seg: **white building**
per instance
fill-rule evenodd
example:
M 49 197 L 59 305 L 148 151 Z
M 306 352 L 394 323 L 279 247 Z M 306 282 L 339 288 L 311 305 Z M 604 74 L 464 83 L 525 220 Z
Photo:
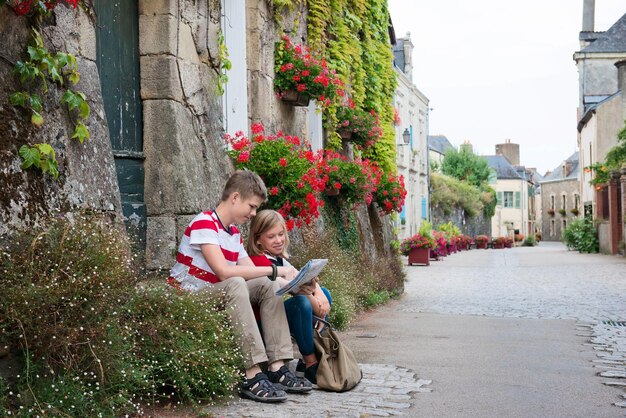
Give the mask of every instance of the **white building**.
M 427 139 L 428 135 L 428 120 L 429 100 L 412 82 L 412 55 L 413 45 L 410 39 L 411 34 L 407 33 L 406 37 L 397 39 L 393 49 L 394 55 L 394 67 L 398 75 L 398 86 L 395 93 L 394 105 L 399 117 L 399 122 L 396 127 L 397 161 L 398 173 L 404 176 L 407 193 L 404 207 L 397 222 L 399 240 L 417 233 L 423 219 L 429 219 L 429 172 Z

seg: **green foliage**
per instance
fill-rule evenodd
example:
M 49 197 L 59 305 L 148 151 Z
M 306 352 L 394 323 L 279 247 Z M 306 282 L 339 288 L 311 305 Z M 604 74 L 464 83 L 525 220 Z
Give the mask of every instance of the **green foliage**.
M 393 293 L 387 290 L 382 290 L 380 291 L 371 291 L 367 296 L 364 301 L 364 305 L 368 308 L 375 307 L 387 303 L 394 295 Z
M 363 152 L 363 157 L 373 160 L 386 172 L 394 173 L 396 169 L 395 160 L 396 151 L 395 142 L 393 96 L 397 82 L 392 63 L 393 57 L 389 43 L 388 30 L 389 14 L 386 0 L 308 0 L 307 30 L 309 37 L 309 44 L 313 50 L 318 51 L 327 60 L 329 68 L 334 69 L 346 87 L 346 93 L 354 102 L 356 108 L 364 110 L 373 110 L 378 114 L 383 133 L 381 139 Z M 330 130 L 337 130 L 336 106 L 330 106 L 324 113 L 325 126 Z M 329 135 L 329 145 L 339 146 L 337 135 Z
M 431 173 L 430 181 L 432 190 L 431 197 L 431 204 L 435 207 L 440 207 L 446 215 L 450 214 L 455 207 L 463 208 L 468 216 L 472 217 L 485 212 L 485 208 L 494 206 L 495 200 L 492 193 L 488 192 L 481 192 L 481 189 L 466 183 L 447 176 L 439 175 L 435 173 Z M 494 199 L 489 201 L 490 197 Z
M 0 268 L 3 284 L 0 288 L 0 339 L 18 361 L 14 375 L 0 382 L 0 405 L 16 416 L 107 416 L 142 415 L 143 406 L 180 401 L 202 401 L 230 393 L 238 380 L 241 362 L 220 301 L 189 294 L 179 294 L 169 288 L 138 289 L 137 284 L 143 277 L 133 269 L 134 262 L 123 229 L 98 216 L 77 214 L 72 220 L 52 219 L 43 222 L 39 228 L 14 233 L 0 250 Z
M 62 87 L 69 83 L 76 84 L 80 78 L 76 58 L 71 54 L 63 52 L 51 53 L 45 46 L 40 32 L 33 27 L 31 31 L 31 41 L 26 50 L 28 59 L 16 63 L 14 71 L 25 90 L 16 92 L 10 95 L 10 103 L 14 106 L 23 108 L 31 112 L 31 123 L 39 129 L 44 123 L 42 98 L 38 92 L 45 94 L 49 91 L 48 81 Z M 58 176 L 58 166 L 52 148 L 47 144 L 36 144 L 32 146 L 23 145 L 19 150 L 19 154 L 23 161 L 23 168 L 32 167 L 40 169 L 43 173 L 51 173 L 56 180 Z M 74 126 L 73 139 L 78 139 L 81 143 L 90 136 L 87 127 L 83 122 L 89 118 L 90 108 L 83 93 L 75 92 L 68 88 L 62 96 L 61 102 L 67 105 L 70 115 L 77 114 L 77 119 L 72 119 Z M 40 13 L 41 6 L 48 12 L 43 2 L 38 1 L 39 6 L 34 7 Z
M 576 250 L 582 253 L 597 253 L 599 250 L 599 243 L 596 229 L 591 220 L 582 218 L 574 220 L 567 226 L 563 232 L 563 240 L 568 248 Z
M 232 64 L 230 60 L 228 59 L 229 55 L 228 51 L 223 34 L 220 29 L 218 36 L 218 45 L 219 49 L 218 60 L 218 84 L 217 82 L 219 96 L 224 94 L 224 85 L 228 82 L 228 78 L 227 71 L 231 70 Z
M 526 246 L 534 246 L 536 245 L 536 241 L 534 236 L 532 235 L 528 235 L 524 240 L 523 244 L 521 245 Z
M 331 225 L 327 225 L 323 234 L 311 229 L 303 229 L 304 245 L 294 247 L 293 264 L 297 266 L 312 258 L 328 258 L 329 262 L 320 276 L 320 284 L 330 290 L 333 301 L 329 320 L 339 329 L 345 328 L 356 315 L 365 308 L 383 297 L 383 291 L 387 291 L 389 295 L 395 295 L 401 292 L 405 274 L 402 269 L 399 258 L 393 257 L 382 260 L 377 260 L 376 264 L 367 263 L 357 254 L 352 251 L 343 249 L 338 244 L 337 233 L 339 229 Z
M 466 149 L 459 151 L 455 149 L 449 149 L 445 155 L 442 164 L 442 173 L 477 187 L 488 182 L 490 173 L 490 170 L 486 159 L 471 152 Z
M 18 151 L 19 155 L 23 161 L 21 165 L 22 169 L 27 169 L 31 167 L 41 170 L 44 173 L 49 173 L 53 178 L 57 179 L 59 174 L 58 169 L 58 163 L 56 159 L 56 155 L 54 150 L 48 143 L 42 143 L 40 144 L 35 144 L 32 146 L 22 145 Z
M 593 185 L 606 183 L 609 181 L 611 173 L 621 168 L 622 164 L 626 163 L 626 120 L 625 122 L 625 127 L 617 134 L 618 143 L 607 152 L 604 162 L 599 162 L 586 167 L 585 170 L 590 170 L 594 172 L 594 175 L 592 179 L 589 183 Z

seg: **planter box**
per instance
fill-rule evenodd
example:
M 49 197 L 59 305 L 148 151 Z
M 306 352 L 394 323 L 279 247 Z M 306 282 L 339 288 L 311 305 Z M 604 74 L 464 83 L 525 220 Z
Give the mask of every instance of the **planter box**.
M 280 96 L 282 101 L 289 104 L 293 106 L 308 106 L 310 101 L 309 97 L 306 95 L 298 92 L 294 90 L 287 90 L 289 91 L 282 92 Z
M 496 249 L 503 249 L 504 247 L 504 243 L 500 243 L 494 242 L 493 244 L 493 248 Z
M 476 242 L 476 248 L 479 249 L 487 249 L 487 242 Z
M 408 265 L 410 266 L 414 264 L 426 265 L 427 267 L 429 264 L 430 252 L 430 248 L 419 248 L 411 250 L 408 256 Z

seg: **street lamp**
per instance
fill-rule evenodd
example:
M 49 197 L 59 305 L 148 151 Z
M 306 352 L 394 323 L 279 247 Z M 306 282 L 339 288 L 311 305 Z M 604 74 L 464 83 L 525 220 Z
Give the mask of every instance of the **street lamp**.
M 405 129 L 402 135 L 404 145 L 408 145 L 410 143 L 411 135 L 411 134 L 408 128 L 405 128 Z

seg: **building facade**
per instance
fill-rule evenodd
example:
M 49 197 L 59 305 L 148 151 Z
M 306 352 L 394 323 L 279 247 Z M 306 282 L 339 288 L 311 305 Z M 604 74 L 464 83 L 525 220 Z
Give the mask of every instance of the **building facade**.
M 407 193 L 404 208 L 397 221 L 398 237 L 402 239 L 413 235 L 418 232 L 422 220 L 430 218 L 429 211 L 429 195 L 428 130 L 429 100 L 414 84 L 412 80 L 412 55 L 413 45 L 408 32 L 404 38 L 398 38 L 394 50 L 394 67 L 398 76 L 398 86 L 395 93 L 394 104 L 397 113 L 396 128 L 397 164 L 398 173 L 404 176 Z
M 578 140 L 580 165 L 583 169 L 579 171 L 579 192 L 584 208 L 584 213 L 595 220 L 598 229 L 601 251 L 616 254 L 619 250 L 619 244 L 626 235 L 622 213 L 623 205 L 622 192 L 618 172 L 615 180 L 603 185 L 590 185 L 594 172 L 584 168 L 595 164 L 604 162 L 608 151 L 617 144 L 617 135 L 624 126 L 626 115 L 626 13 L 605 32 L 594 32 L 594 13 L 595 5 L 593 0 L 585 0 L 583 12 L 583 26 L 580 36 L 580 50 L 573 55 L 579 72 Z
M 583 210 L 580 192 L 580 185 L 579 176 L 580 172 L 579 153 L 576 152 L 564 161 L 541 180 L 542 239 L 546 241 L 560 241 L 564 230 L 569 224 L 573 220 L 583 215 Z

